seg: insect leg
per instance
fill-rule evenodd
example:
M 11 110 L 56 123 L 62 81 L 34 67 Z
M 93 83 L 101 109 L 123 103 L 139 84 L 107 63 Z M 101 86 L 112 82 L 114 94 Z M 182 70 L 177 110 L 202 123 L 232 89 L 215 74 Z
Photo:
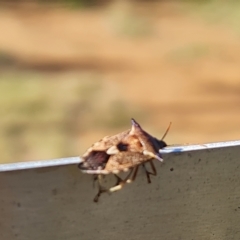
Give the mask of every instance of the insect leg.
M 99 177 L 99 174 L 93 174 L 93 187 L 95 187 L 95 182 L 98 181 Z M 101 175 L 101 179 L 105 178 L 105 175 Z
M 136 166 L 134 169 L 134 171 L 132 177 L 126 180 L 128 181 L 125 182 L 129 183 L 133 182 L 135 179 L 136 178 L 139 167 L 140 166 Z
M 154 176 L 158 175 L 157 174 L 157 172 L 153 162 L 151 161 L 149 162 L 151 166 L 153 172 L 152 173 L 148 173 Z
M 138 170 L 139 166 L 134 167 L 136 168 L 131 169 L 131 170 L 130 172 L 124 180 L 121 179 L 118 175 L 114 174 L 115 178 L 116 176 L 117 182 L 115 186 L 119 185 L 121 183 L 130 183 L 134 181 L 136 177 Z M 133 174 L 131 178 L 130 177 L 133 172 Z
M 151 166 L 152 170 L 152 172 L 149 172 L 146 167 L 144 162 L 142 165 L 145 171 L 147 178 L 148 183 L 151 183 L 150 175 L 156 176 L 157 174 L 156 169 L 152 161 L 151 159 L 149 162 Z
M 130 177 L 134 170 L 134 168 L 132 168 L 129 173 L 123 181 L 120 177 L 119 178 L 116 174 L 115 176 L 119 182 L 117 182 L 118 184 L 113 187 L 112 187 L 107 191 L 111 192 L 114 192 L 119 190 L 122 189 L 123 186 L 127 183 L 128 183 L 128 181 Z
M 116 186 L 120 184 L 120 183 L 124 181 L 124 180 L 121 179 L 118 175 L 114 174 L 114 176 L 115 176 L 117 181 L 115 185 Z
M 95 187 L 95 183 L 98 179 L 98 175 L 96 174 L 94 174 L 93 177 L 93 187 Z
M 94 177 L 94 181 L 97 177 L 98 183 L 98 192 L 94 199 L 94 202 L 98 202 L 98 200 L 102 193 L 107 192 L 109 191 L 101 185 L 102 175 L 98 174 L 100 175 L 96 175 L 96 177 Z

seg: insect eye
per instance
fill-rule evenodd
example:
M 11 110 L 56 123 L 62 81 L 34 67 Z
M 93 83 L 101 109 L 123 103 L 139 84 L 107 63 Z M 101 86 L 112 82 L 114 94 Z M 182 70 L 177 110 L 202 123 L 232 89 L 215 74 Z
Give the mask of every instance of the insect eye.
M 121 142 L 117 144 L 117 147 L 119 151 L 128 151 L 128 144 L 126 144 Z

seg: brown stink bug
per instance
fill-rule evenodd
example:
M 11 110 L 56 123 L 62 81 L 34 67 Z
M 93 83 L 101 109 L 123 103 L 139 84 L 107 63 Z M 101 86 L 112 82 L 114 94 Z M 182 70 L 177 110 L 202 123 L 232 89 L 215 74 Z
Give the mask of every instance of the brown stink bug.
M 163 160 L 160 154 L 159 150 L 167 146 L 167 145 L 163 140 L 169 130 L 171 123 L 160 141 L 146 132 L 141 127 L 133 118 L 132 120 L 132 127 L 128 130 L 112 136 L 107 136 L 92 145 L 84 154 L 82 158 L 82 161 L 78 166 L 83 172 L 94 175 L 94 181 L 98 180 L 98 192 L 94 199 L 96 203 L 103 192 L 113 192 L 119 190 L 127 183 L 129 183 L 135 180 L 139 166 L 142 165 L 147 177 L 148 183 L 151 183 L 150 175 L 156 175 L 157 173 L 152 160 L 157 159 L 162 162 Z M 117 180 L 116 184 L 112 187 L 108 189 L 104 188 L 101 184 L 102 175 L 110 174 L 108 173 L 113 173 Z M 129 173 L 125 179 L 120 178 L 117 174 L 122 171 L 129 171 Z M 145 162 L 149 162 L 153 172 L 150 172 L 146 169 Z

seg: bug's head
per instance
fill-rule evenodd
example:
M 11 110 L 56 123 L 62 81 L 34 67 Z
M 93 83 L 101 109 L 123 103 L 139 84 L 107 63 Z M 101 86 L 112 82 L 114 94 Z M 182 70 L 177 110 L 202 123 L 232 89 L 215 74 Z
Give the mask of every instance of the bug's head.
M 162 149 L 167 146 L 166 142 L 162 140 L 166 137 L 166 136 L 171 126 L 171 121 L 170 123 L 161 140 L 160 140 L 156 138 L 154 138 L 155 143 L 156 143 L 158 150 Z
M 161 149 L 167 146 L 166 142 L 164 140 L 171 126 L 171 121 L 161 140 L 158 139 L 145 132 L 137 122 L 133 118 L 131 119 L 132 127 L 130 133 L 131 134 L 135 134 L 139 136 L 147 136 L 148 139 L 151 143 L 155 150 L 156 151 L 158 152 Z
M 158 149 L 161 149 L 167 146 L 166 142 L 162 140 L 158 140 L 156 137 L 155 140 L 158 146 Z

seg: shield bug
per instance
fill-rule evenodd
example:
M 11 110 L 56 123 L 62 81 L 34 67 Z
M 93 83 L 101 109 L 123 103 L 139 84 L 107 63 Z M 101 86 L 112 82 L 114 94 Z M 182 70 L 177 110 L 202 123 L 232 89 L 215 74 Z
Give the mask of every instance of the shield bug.
M 84 173 L 93 174 L 94 178 L 94 181 L 98 180 L 98 192 L 94 199 L 96 203 L 103 192 L 113 192 L 119 190 L 127 183 L 133 182 L 135 179 L 140 165 L 142 165 L 147 177 L 148 183 L 151 183 L 150 175 L 156 175 L 157 173 L 152 160 L 156 159 L 162 162 L 163 160 L 160 154 L 159 150 L 167 146 L 167 144 L 163 141 L 170 127 L 171 122 L 161 140 L 159 140 L 143 130 L 139 124 L 133 119 L 131 121 L 132 125 L 131 129 L 112 136 L 107 136 L 95 143 L 83 154 L 82 159 L 83 160 L 78 166 Z M 117 180 L 116 184 L 112 188 L 107 189 L 102 186 L 101 181 L 103 176 L 110 173 L 114 174 Z M 123 179 L 116 175 L 122 171 L 129 172 L 127 176 Z M 152 171 L 153 172 L 148 171 L 145 164 L 149 161 Z

